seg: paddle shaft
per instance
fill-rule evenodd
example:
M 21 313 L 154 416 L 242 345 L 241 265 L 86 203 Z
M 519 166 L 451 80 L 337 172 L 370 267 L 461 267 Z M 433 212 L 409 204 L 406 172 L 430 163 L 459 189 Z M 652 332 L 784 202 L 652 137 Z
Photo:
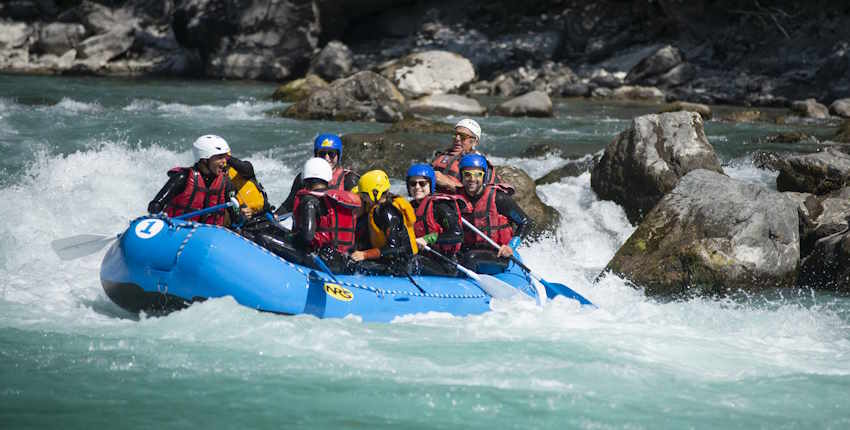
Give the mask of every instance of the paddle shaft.
M 207 208 L 173 217 L 173 219 L 180 220 L 185 220 L 197 216 L 199 216 L 218 211 L 224 209 L 228 207 L 235 207 L 239 204 L 233 201 L 228 202 L 217 205 Z

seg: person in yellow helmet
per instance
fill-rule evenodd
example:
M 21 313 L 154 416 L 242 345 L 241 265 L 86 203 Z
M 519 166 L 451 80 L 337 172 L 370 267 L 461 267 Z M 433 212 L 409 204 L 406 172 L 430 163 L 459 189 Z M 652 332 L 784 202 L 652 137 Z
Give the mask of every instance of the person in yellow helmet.
M 359 193 L 362 202 L 361 215 L 358 220 L 358 250 L 351 253 L 351 259 L 360 263 L 366 272 L 380 272 L 387 271 L 394 274 L 406 274 L 408 262 L 412 256 L 418 253 L 413 227 L 416 220 L 415 210 L 405 198 L 390 193 L 390 183 L 387 174 L 381 170 L 372 170 L 362 175 L 352 192 Z M 366 262 L 376 262 L 378 265 L 362 264 Z

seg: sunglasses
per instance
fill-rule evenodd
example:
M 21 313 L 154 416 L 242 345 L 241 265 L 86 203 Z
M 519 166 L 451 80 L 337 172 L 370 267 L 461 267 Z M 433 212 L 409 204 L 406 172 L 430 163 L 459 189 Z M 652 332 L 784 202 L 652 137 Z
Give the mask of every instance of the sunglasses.
M 337 157 L 338 155 L 337 151 L 317 151 L 315 155 L 320 158 L 329 158 L 333 159 Z
M 412 188 L 417 187 L 417 186 L 422 188 L 429 187 L 430 187 L 430 181 L 426 180 L 415 180 L 411 181 L 407 182 L 408 187 Z
M 455 132 L 454 134 L 454 138 L 458 138 L 459 137 L 461 141 L 472 139 L 475 139 L 475 136 L 473 136 L 462 133 Z
M 479 170 L 466 170 L 468 171 L 463 171 L 462 174 L 463 178 L 483 178 L 484 176 L 484 172 Z

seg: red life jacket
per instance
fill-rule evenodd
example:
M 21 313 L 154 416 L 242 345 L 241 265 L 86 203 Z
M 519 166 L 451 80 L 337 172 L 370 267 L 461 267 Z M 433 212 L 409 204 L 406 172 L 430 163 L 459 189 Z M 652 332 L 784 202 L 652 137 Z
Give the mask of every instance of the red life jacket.
M 459 169 L 459 163 L 463 155 L 451 155 L 447 153 L 438 152 L 432 163 L 432 166 L 434 170 L 455 178 L 460 182 L 462 179 Z M 495 170 L 491 163 L 487 160 L 488 169 L 484 181 L 485 185 L 501 182 L 497 177 Z M 476 150 L 473 154 L 479 154 Z
M 460 196 L 448 195 L 439 193 L 426 196 L 419 204 L 415 210 L 416 218 L 414 225 L 414 231 L 416 238 L 421 237 L 433 232 L 441 234 L 445 231 L 436 219 L 434 215 L 434 207 L 438 201 L 451 201 L 454 205 L 456 211 L 458 215 L 457 221 L 458 225 L 462 225 L 460 210 L 457 200 Z M 443 254 L 454 255 L 460 250 L 462 243 L 458 243 L 453 245 L 436 245 Z
M 356 211 L 361 205 L 359 195 L 343 190 L 311 191 L 303 188 L 296 193 L 292 211 L 294 225 L 300 225 L 299 206 L 303 197 L 308 194 L 317 197 L 324 205 L 327 210 L 326 214 L 320 216 L 317 222 L 317 229 L 310 246 L 315 250 L 327 246 L 331 246 L 343 253 L 349 252 L 353 247 L 355 243 Z
M 331 190 L 350 191 L 345 189 L 345 179 L 352 171 L 348 169 L 341 168 L 337 168 L 333 170 L 333 175 L 331 180 L 328 185 L 328 189 Z
M 498 184 L 494 185 L 485 185 L 483 193 L 474 205 L 467 199 L 467 209 L 462 216 L 498 244 L 503 245 L 508 244 L 512 237 L 513 231 L 510 221 L 506 216 L 499 213 L 495 202 L 497 190 L 512 194 L 512 188 Z M 464 235 L 463 247 L 480 247 L 493 248 L 484 239 L 474 232 L 467 229 Z
M 204 181 L 203 176 L 194 168 L 177 167 L 169 171 L 178 173 L 184 170 L 188 170 L 188 176 L 185 188 L 181 193 L 173 197 L 166 204 L 165 212 L 169 217 L 173 217 L 214 206 L 225 202 L 226 180 L 225 174 L 218 174 L 211 185 L 207 186 Z M 223 226 L 225 222 L 225 214 L 223 210 L 198 217 L 194 217 L 189 220 L 203 223 Z

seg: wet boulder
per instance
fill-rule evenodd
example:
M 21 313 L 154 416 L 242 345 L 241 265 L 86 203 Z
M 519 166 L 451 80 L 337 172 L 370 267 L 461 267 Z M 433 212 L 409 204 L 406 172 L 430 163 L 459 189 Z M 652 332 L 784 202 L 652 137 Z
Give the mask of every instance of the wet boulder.
M 713 171 L 699 169 L 685 175 L 674 189 L 664 197 L 617 252 L 605 269 L 629 280 L 653 296 L 686 297 L 697 295 L 722 295 L 730 292 L 793 287 L 800 259 L 797 205 L 792 199 L 759 185 L 735 180 Z
M 835 139 L 836 141 L 844 143 L 850 143 L 850 120 L 845 120 L 839 127 L 838 131 L 836 132 Z
M 505 102 L 497 106 L 492 112 L 497 115 L 510 116 L 553 117 L 553 108 L 552 101 L 546 93 L 541 91 L 533 91 Z
M 705 169 L 722 174 L 720 163 L 705 134 L 701 117 L 696 112 L 674 112 L 640 116 L 633 120 L 630 128 L 620 133 L 615 140 L 606 147 L 603 156 L 593 169 L 591 175 L 591 187 L 602 200 L 611 200 L 623 206 L 630 221 L 636 223 L 667 193 L 675 188 L 680 178 L 692 170 Z
M 381 74 L 392 81 L 403 94 L 412 97 L 419 97 L 427 95 L 455 92 L 460 88 L 471 83 L 475 78 L 475 71 L 471 62 L 465 58 L 452 52 L 435 50 L 411 54 L 386 66 L 381 70 Z
M 405 111 L 405 98 L 389 80 L 373 72 L 363 71 L 346 78 L 335 81 L 326 88 L 314 91 L 306 98 L 299 101 L 287 108 L 283 115 L 299 119 L 307 119 L 344 121 L 348 120 L 363 121 L 393 122 L 401 120 Z
M 810 193 L 820 195 L 841 189 L 846 183 L 850 182 L 850 156 L 834 148 L 829 148 L 818 153 L 788 156 L 775 161 L 772 165 L 780 173 L 777 177 L 777 190 L 782 191 L 790 191 Z
M 807 193 L 784 192 L 784 194 L 798 203 L 798 211 L 800 218 L 800 242 L 801 258 L 808 256 L 812 251 L 816 242 L 825 237 L 844 230 L 848 229 L 848 216 L 850 216 L 850 188 L 844 188 L 839 191 L 833 192 L 824 196 L 817 196 Z
M 586 154 L 582 156 L 570 157 L 565 165 L 551 171 L 534 181 L 536 185 L 543 185 L 558 182 L 565 177 L 576 177 L 592 170 L 593 166 L 598 162 L 599 157 L 590 154 Z
M 308 74 L 306 77 L 294 80 L 278 87 L 272 95 L 272 99 L 277 101 L 294 102 L 307 98 L 312 93 L 317 90 L 327 88 L 329 84 L 322 78 L 314 74 Z
M 455 114 L 479 116 L 485 114 L 487 109 L 476 100 L 465 96 L 454 94 L 436 94 L 425 96 L 411 101 L 407 104 L 410 112 L 427 114 L 432 113 Z

